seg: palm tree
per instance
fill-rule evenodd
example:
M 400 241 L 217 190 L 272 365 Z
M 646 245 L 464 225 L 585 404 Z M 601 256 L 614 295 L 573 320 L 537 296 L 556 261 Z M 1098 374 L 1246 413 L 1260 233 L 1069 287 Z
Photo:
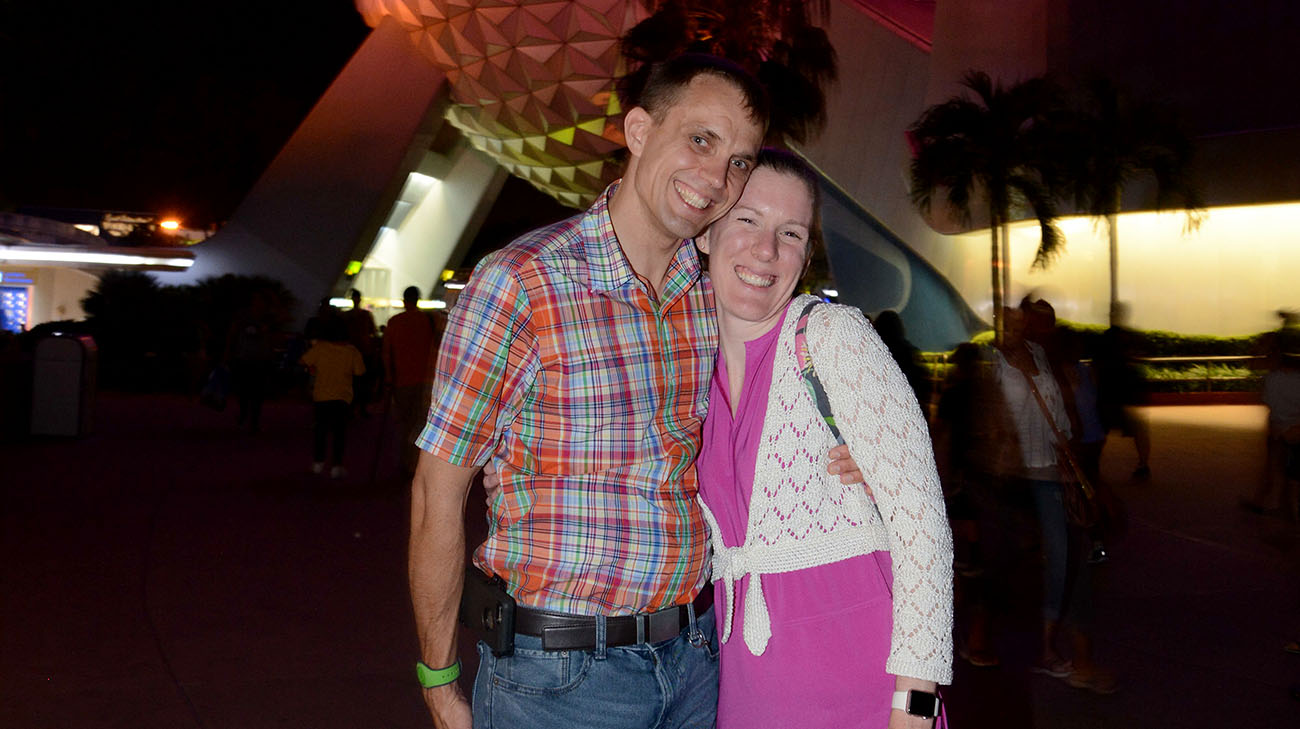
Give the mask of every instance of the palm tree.
M 1111 324 L 1116 323 L 1118 262 L 1118 221 L 1124 189 L 1132 181 L 1148 175 L 1156 182 L 1155 208 L 1159 210 L 1178 208 L 1186 211 L 1189 228 L 1199 225 L 1202 212 L 1201 196 L 1189 172 L 1193 144 L 1183 132 L 1169 109 L 1150 102 L 1136 101 L 1106 79 L 1096 79 L 1085 86 L 1082 108 L 1074 115 L 1076 140 L 1070 146 L 1079 152 L 1074 158 L 1069 175 L 1077 207 L 1096 218 L 1105 220 L 1109 238 L 1110 296 Z
M 1064 111 L 1060 89 L 1044 78 L 1032 78 L 1005 89 L 983 72 L 971 71 L 962 82 L 975 98 L 962 94 L 927 109 L 908 131 L 914 154 L 910 172 L 912 201 L 922 213 L 928 215 L 937 204 L 949 207 L 967 228 L 977 205 L 985 206 L 990 222 L 993 313 L 996 336 L 1001 341 L 1003 298 L 1009 287 L 1009 224 L 1017 213 L 1028 209 L 1040 223 L 1041 240 L 1033 265 L 1036 269 L 1048 265 L 1065 240 L 1053 221 L 1057 214 L 1056 199 L 1063 185 L 1060 143 Z

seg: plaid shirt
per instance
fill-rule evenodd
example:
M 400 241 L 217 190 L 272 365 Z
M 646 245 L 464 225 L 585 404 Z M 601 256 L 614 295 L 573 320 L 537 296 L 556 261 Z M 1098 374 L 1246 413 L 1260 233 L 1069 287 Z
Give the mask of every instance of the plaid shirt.
M 690 602 L 706 580 L 709 561 L 707 529 L 696 501 L 695 461 L 718 342 L 712 297 L 691 241 L 684 241 L 671 264 L 659 301 L 651 296 L 622 253 L 606 207 L 613 184 L 586 213 L 529 234 L 483 260 L 453 309 L 442 344 L 429 419 L 416 444 L 453 464 L 480 465 L 492 457 L 503 478 L 501 492 L 490 508 L 488 538 L 475 554 L 475 563 L 508 581 L 511 594 L 523 605 L 573 614 L 613 616 Z

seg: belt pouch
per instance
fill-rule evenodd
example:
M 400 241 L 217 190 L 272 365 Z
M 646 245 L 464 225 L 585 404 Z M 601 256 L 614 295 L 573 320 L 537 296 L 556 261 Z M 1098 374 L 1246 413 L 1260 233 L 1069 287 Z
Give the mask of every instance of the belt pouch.
M 505 582 L 498 577 L 490 577 L 472 565 L 467 565 L 461 599 L 459 617 L 461 623 L 475 632 L 490 648 L 496 657 L 513 654 L 516 601 L 507 593 Z

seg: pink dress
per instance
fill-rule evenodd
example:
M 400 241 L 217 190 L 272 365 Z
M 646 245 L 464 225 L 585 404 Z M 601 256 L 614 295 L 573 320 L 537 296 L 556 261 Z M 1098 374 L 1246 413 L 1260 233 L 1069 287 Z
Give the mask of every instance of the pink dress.
M 800 571 L 766 575 L 762 579 L 772 626 L 770 640 L 762 656 L 751 655 L 740 630 L 749 575 L 738 582 L 735 591 L 735 629 L 721 649 L 717 729 L 756 729 L 762 727 L 865 727 L 883 729 L 888 724 L 895 677 L 885 672 L 892 626 L 891 565 L 889 553 L 879 552 Z M 746 371 L 734 416 L 728 396 L 726 363 L 720 351 L 710 391 L 710 403 L 698 465 L 701 497 L 715 515 L 722 533 L 711 535 L 729 547 L 741 545 L 745 533 L 758 448 L 767 404 L 777 340 L 781 327 L 780 323 L 765 335 L 746 344 Z M 713 585 L 719 627 L 728 608 L 721 584 Z

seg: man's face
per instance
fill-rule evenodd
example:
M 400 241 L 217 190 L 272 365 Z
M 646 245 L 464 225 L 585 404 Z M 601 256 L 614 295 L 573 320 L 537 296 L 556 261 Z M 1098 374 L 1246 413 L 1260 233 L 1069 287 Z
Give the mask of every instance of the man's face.
M 751 118 L 742 93 L 727 81 L 713 76 L 701 75 L 692 80 L 675 104 L 664 111 L 658 123 L 638 108 L 640 126 L 628 144 L 636 158 L 634 189 L 650 224 L 662 235 L 675 239 L 691 238 L 726 213 L 741 195 L 762 141 L 761 125 Z

